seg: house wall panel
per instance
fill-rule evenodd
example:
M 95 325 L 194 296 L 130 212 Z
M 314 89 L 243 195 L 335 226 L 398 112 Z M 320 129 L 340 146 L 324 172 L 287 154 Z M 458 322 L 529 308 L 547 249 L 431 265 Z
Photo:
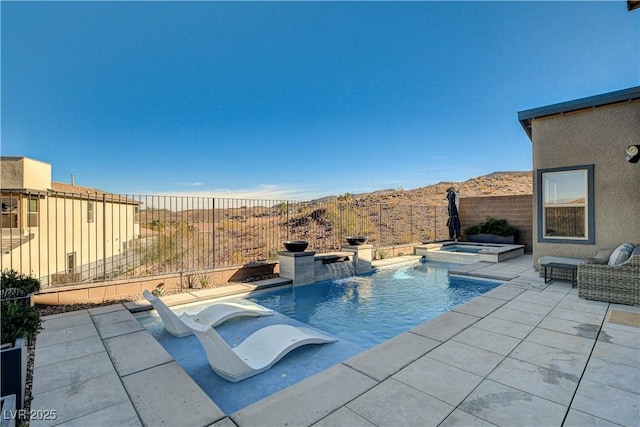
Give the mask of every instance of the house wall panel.
M 550 255 L 583 258 L 592 256 L 597 249 L 614 248 L 625 242 L 640 243 L 640 163 L 633 164 L 625 161 L 625 150 L 627 146 L 640 144 L 640 100 L 613 104 L 532 120 L 533 161 L 534 171 L 541 169 L 594 164 L 595 245 L 538 242 L 537 235 L 534 240 L 534 266 L 541 257 Z M 538 226 L 537 211 L 538 205 L 535 197 L 533 223 L 536 230 Z M 538 190 L 534 178 L 534 195 Z
M 11 189 L 25 189 L 39 191 L 46 191 L 51 188 L 51 165 L 47 163 L 23 157 L 3 157 L 0 180 L 2 183 L 2 188 Z

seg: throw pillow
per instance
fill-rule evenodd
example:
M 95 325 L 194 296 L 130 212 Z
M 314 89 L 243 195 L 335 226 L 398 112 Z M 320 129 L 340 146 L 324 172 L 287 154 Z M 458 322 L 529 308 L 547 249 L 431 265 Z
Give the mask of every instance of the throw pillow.
M 628 260 L 635 246 L 631 243 L 624 243 L 615 249 L 611 255 L 609 259 L 608 266 L 614 266 L 619 265 L 623 263 Z

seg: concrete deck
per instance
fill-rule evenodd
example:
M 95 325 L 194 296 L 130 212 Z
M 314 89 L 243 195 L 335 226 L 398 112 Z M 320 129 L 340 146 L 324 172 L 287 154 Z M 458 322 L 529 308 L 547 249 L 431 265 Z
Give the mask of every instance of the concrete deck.
M 30 425 L 99 426 L 137 425 L 224 426 L 358 426 L 399 425 L 444 426 L 463 425 L 534 426 L 639 425 L 640 413 L 640 308 L 579 299 L 569 282 L 559 281 L 546 285 L 533 268 L 530 255 L 502 262 L 449 266 L 452 273 L 505 280 L 504 285 L 361 354 L 228 416 L 216 406 L 122 304 L 46 317 L 36 344 L 32 412 L 55 410 L 56 420 L 32 420 Z

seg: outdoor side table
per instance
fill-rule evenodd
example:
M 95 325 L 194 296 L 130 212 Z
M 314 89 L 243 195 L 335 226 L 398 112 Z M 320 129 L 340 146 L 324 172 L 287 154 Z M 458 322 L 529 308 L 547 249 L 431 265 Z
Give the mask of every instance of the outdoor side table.
M 544 282 L 549 283 L 554 280 L 553 277 L 553 269 L 566 270 L 571 271 L 572 275 L 572 287 L 575 287 L 577 284 L 577 264 L 558 263 L 552 262 L 544 265 Z

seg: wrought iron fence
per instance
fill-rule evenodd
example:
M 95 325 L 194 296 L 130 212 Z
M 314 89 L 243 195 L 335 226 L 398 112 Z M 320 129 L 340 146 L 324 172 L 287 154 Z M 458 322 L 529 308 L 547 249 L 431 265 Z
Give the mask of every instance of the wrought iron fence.
M 174 272 L 190 272 L 276 260 L 285 240 L 309 240 L 309 250 L 324 252 L 339 250 L 349 235 L 366 235 L 375 248 L 443 239 L 447 237 L 446 206 L 424 206 L 368 203 L 360 201 L 304 201 L 205 198 L 201 197 L 119 195 L 102 193 L 20 193 L 2 194 L 2 269 L 13 269 L 39 278 L 44 287 Z

